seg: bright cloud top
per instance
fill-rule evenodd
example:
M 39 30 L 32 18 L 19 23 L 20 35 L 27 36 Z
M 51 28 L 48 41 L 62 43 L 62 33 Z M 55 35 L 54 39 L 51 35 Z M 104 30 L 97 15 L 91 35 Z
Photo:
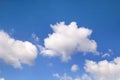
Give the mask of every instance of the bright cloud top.
M 71 71 L 74 72 L 78 71 L 79 70 L 79 66 L 75 64 L 73 64 L 71 68 Z
M 36 46 L 32 44 L 33 43 L 27 41 L 15 40 L 15 39 L 10 37 L 6 32 L 2 31 L 0 31 L 0 59 L 1 59 L 8 64 L 9 64 L 15 67 L 16 68 L 22 68 L 22 64 L 21 66 L 22 63 L 26 64 L 31 65 L 33 64 L 34 60 L 37 56 L 37 50 Z
M 87 28 L 81 27 L 79 28 L 76 23 L 77 22 L 72 22 L 68 25 L 67 25 L 63 22 L 59 22 L 61 23 L 57 23 L 56 25 L 51 25 L 52 30 L 54 31 L 53 33 L 48 35 L 48 37 L 44 39 L 44 47 L 41 48 L 41 53 L 44 55 L 52 57 L 56 56 L 60 56 L 63 62 L 64 61 L 69 61 L 67 60 L 71 59 L 71 55 L 75 54 L 73 53 L 76 52 L 80 52 L 85 53 L 89 52 L 93 53 L 97 53 L 97 42 L 96 44 L 95 40 L 93 40 L 89 39 L 90 36 L 92 32 L 93 31 Z
M 86 62 L 85 69 L 86 71 L 90 73 L 94 76 L 95 80 L 120 80 L 120 57 L 115 58 L 112 62 L 111 60 L 110 62 L 106 60 L 100 61 L 97 63 L 94 61 L 87 60 Z

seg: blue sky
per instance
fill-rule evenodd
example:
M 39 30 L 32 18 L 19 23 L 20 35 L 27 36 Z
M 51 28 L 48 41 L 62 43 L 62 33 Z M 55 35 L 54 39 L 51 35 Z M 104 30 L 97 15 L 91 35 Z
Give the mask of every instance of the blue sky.
M 103 65 L 102 62 L 106 62 L 106 65 L 111 64 L 115 65 L 116 66 L 120 66 L 119 62 L 120 62 L 119 58 L 120 54 L 119 55 L 120 47 L 120 42 L 119 44 L 120 38 L 119 36 L 120 32 L 120 4 L 119 6 L 120 2 L 119 0 L 98 0 L 100 1 L 94 0 L 39 0 L 19 0 L 21 1 L 15 0 L 1 0 L 0 3 L 0 51 L 0 80 L 56 80 L 62 80 L 62 76 L 64 79 L 63 80 L 80 80 L 84 80 L 86 79 L 82 79 L 82 75 L 84 74 L 91 78 L 90 80 L 96 80 L 96 73 L 90 67 L 89 68 L 87 62 L 90 66 L 90 62 L 96 62 L 96 65 L 91 63 L 91 66 L 98 66 L 98 69 L 100 69 L 99 62 Z M 86 46 L 91 46 L 87 48 L 91 50 L 92 51 L 87 51 L 85 46 L 85 52 L 81 47 L 82 43 L 75 41 L 75 45 L 76 44 L 80 45 L 80 49 L 79 46 L 74 47 L 71 45 L 68 46 L 71 48 L 61 47 L 61 49 L 66 54 L 65 58 L 65 60 L 62 60 L 64 55 L 60 49 L 58 46 L 56 37 L 55 35 L 53 39 L 53 33 L 58 36 L 58 40 L 59 39 L 63 39 L 58 35 L 61 35 L 57 30 L 53 30 L 56 28 L 52 28 L 50 27 L 51 23 L 54 27 L 60 27 L 60 29 L 63 29 L 64 27 L 75 26 L 77 26 L 76 30 L 84 28 L 83 33 L 84 31 L 87 36 L 87 37 L 82 36 L 85 38 L 81 40 L 87 40 L 84 44 Z M 21 50 L 25 49 L 19 45 L 15 45 L 12 44 L 8 46 L 7 42 L 4 41 L 9 41 L 9 39 L 15 39 L 12 41 L 17 44 L 17 40 L 21 41 L 20 44 L 24 46 L 25 45 L 31 46 L 26 49 L 33 49 L 33 53 L 28 50 L 22 51 L 26 53 L 25 55 L 21 52 L 17 53 L 17 49 Z M 19 65 L 14 64 L 14 61 L 10 61 L 6 56 L 11 55 L 17 55 L 20 53 L 22 57 L 17 56 L 15 59 L 18 59 L 22 67 L 22 70 Z M 63 37 L 67 37 L 71 39 L 74 44 L 73 37 L 79 40 L 79 38 L 75 37 L 78 34 L 70 32 L 75 36 L 64 36 L 65 32 L 66 31 L 62 31 L 62 38 Z M 116 76 L 116 73 L 120 70 L 118 67 L 114 67 L 116 71 L 115 70 L 112 79 L 116 80 L 120 79 L 120 75 Z M 109 74 L 107 78 L 104 76 L 98 71 L 97 73 L 106 80 L 111 80 L 108 78 L 111 78 Z M 74 64 L 80 69 L 75 69 L 75 71 L 71 71 L 71 69 Z M 54 52 L 50 54 L 48 54 L 43 51 L 48 51 L 46 50 L 54 51 Z M 41 50 L 38 46 L 42 46 L 45 50 Z M 91 48 L 92 43 L 94 46 L 96 42 L 96 49 L 95 47 Z M 65 43 L 65 41 L 61 42 L 66 46 L 69 44 Z M 70 28 L 65 28 L 69 33 Z M 68 49 L 73 49 L 70 54 Z M 81 50 L 77 50 L 72 48 L 78 48 Z M 91 34 L 87 33 L 87 29 L 89 33 L 92 30 Z M 96 50 L 99 54 L 100 55 L 96 55 Z M 70 56 L 72 58 L 70 59 L 66 59 Z M 116 63 L 117 56 L 119 61 L 117 62 Z M 81 77 L 78 79 L 74 79 L 77 77 Z M 61 28 L 61 25 L 64 26 L 63 28 Z M 48 39 L 46 42 L 43 40 Z M 60 50 L 57 51 L 56 47 Z M 60 23 L 64 21 L 64 24 Z M 52 35 L 48 37 L 48 34 Z M 92 40 L 96 41 L 94 42 L 90 41 Z M 7 44 L 1 44 L 5 42 Z M 105 66 L 102 66 L 102 68 L 105 68 Z M 53 44 L 49 46 L 48 45 L 48 44 Z M 67 79 L 69 77 L 72 79 Z M 86 60 L 89 60 L 88 63 Z M 6 35 L 10 37 L 6 37 L 6 36 Z M 55 51 L 58 53 L 54 53 Z M 13 60 L 14 56 L 12 56 Z M 31 62 L 33 59 L 33 63 Z M 68 77 L 65 79 L 64 77 Z M 80 38 L 81 39 L 81 36 L 79 36 Z M 113 61 L 114 63 L 110 62 Z M 108 73 L 103 72 L 106 74 Z M 91 42 L 91 44 L 88 43 Z M 107 60 L 107 62 L 104 61 Z M 65 39 L 67 42 L 66 38 Z M 6 39 L 8 40 L 3 40 Z M 24 42 L 27 41 L 26 43 Z M 12 50 L 10 49 L 13 48 Z M 15 52 L 10 52 L 13 51 Z M 31 54 L 30 56 L 28 55 Z M 108 55 L 103 55 L 106 54 Z

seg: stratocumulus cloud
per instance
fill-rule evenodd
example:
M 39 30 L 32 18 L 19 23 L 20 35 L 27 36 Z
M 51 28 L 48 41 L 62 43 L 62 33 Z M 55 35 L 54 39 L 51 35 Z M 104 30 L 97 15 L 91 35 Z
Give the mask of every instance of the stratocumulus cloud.
M 48 35 L 48 37 L 44 39 L 44 47 L 40 47 L 41 51 L 41 54 L 47 56 L 53 57 L 56 56 L 60 56 L 61 60 L 63 61 L 67 61 L 71 59 L 71 55 L 72 55 L 76 52 L 86 53 L 90 52 L 96 54 L 97 54 L 97 44 L 95 40 L 91 40 L 90 37 L 91 33 L 92 35 L 92 30 L 89 29 L 84 27 L 77 27 L 79 26 L 75 23 L 77 22 L 72 22 L 68 25 L 67 25 L 63 22 L 61 22 L 54 25 L 51 25 L 51 27 L 53 31 L 53 33 Z
M 22 63 L 26 64 L 31 65 L 33 64 L 34 60 L 37 56 L 37 49 L 35 45 L 28 41 L 15 40 L 15 39 L 11 37 L 5 32 L 1 30 L 0 33 L 0 59 L 1 59 L 6 63 L 11 65 L 16 68 L 22 68 L 22 64 L 21 66 Z

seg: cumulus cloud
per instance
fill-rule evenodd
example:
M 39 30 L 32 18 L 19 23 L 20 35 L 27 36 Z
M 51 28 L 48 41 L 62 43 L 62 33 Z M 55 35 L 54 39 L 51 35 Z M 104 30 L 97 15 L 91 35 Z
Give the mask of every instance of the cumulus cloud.
M 84 74 L 80 77 L 76 77 L 74 78 L 70 76 L 65 73 L 63 74 L 65 75 L 61 76 L 57 73 L 56 73 L 52 75 L 54 76 L 52 77 L 55 77 L 59 80 L 93 80 L 86 74 Z
M 97 42 L 96 44 L 95 40 L 91 40 L 90 37 L 90 36 L 92 32 L 93 31 L 87 28 L 81 27 L 79 28 L 76 23 L 77 22 L 72 22 L 68 25 L 67 25 L 63 22 L 61 22 L 54 25 L 51 25 L 51 27 L 53 31 L 53 33 L 48 35 L 48 37 L 44 39 L 44 47 L 40 47 L 41 51 L 41 55 L 42 53 L 43 55 L 52 57 L 57 56 L 61 56 L 59 57 L 63 60 L 61 61 L 69 61 L 67 60 L 71 59 L 71 55 L 73 55 L 75 51 L 76 52 L 86 53 L 90 52 L 93 53 L 97 53 Z
M 79 70 L 79 66 L 75 64 L 73 64 L 71 68 L 71 71 L 74 72 L 78 71 Z
M 31 65 L 33 64 L 34 60 L 37 56 L 37 50 L 36 46 L 31 43 L 32 42 L 26 41 L 16 40 L 8 35 L 7 33 L 1 30 L 0 33 L 0 59 L 1 59 L 6 63 L 11 65 L 16 68 L 22 68 L 22 63 L 26 64 Z
M 92 74 L 95 80 L 120 80 L 120 57 L 115 58 L 113 61 L 102 60 L 104 61 L 94 62 L 96 61 L 87 60 L 85 66 L 85 70 L 91 74 Z
M 4 78 L 0 78 L 0 80 L 6 80 Z

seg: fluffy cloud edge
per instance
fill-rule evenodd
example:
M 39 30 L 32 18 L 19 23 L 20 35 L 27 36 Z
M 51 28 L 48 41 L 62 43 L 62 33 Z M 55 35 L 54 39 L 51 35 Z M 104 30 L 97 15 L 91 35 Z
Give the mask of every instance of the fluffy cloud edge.
M 17 40 L 13 38 L 7 33 L 3 30 L 0 30 L 0 59 L 1 59 L 6 63 L 13 66 L 15 68 L 22 68 L 22 64 L 26 64 L 31 65 L 33 64 L 36 57 L 37 57 L 37 53 L 38 53 L 37 49 L 35 45 L 28 41 Z
M 40 53 L 45 56 L 53 57 L 57 56 L 60 57 L 63 62 L 65 62 L 71 59 L 71 57 L 73 54 L 78 52 L 83 53 L 91 53 L 98 54 L 97 47 L 97 42 L 96 44 L 95 40 L 90 39 L 90 35 L 92 34 L 92 30 L 84 27 L 78 27 L 77 23 L 76 22 L 72 22 L 68 25 L 67 25 L 63 22 L 61 22 L 54 25 L 51 25 L 51 27 L 53 31 L 53 33 L 52 34 L 48 34 L 48 37 L 44 39 L 44 46 L 40 46 L 40 51 L 41 51 Z
M 96 79 L 99 80 L 120 80 L 120 73 L 119 75 L 120 71 L 120 57 L 117 57 L 115 58 L 111 61 L 106 60 L 98 61 L 98 62 L 90 60 L 86 60 L 85 67 L 84 67 L 86 71 L 87 72 L 91 74 L 94 78 L 96 80 Z

